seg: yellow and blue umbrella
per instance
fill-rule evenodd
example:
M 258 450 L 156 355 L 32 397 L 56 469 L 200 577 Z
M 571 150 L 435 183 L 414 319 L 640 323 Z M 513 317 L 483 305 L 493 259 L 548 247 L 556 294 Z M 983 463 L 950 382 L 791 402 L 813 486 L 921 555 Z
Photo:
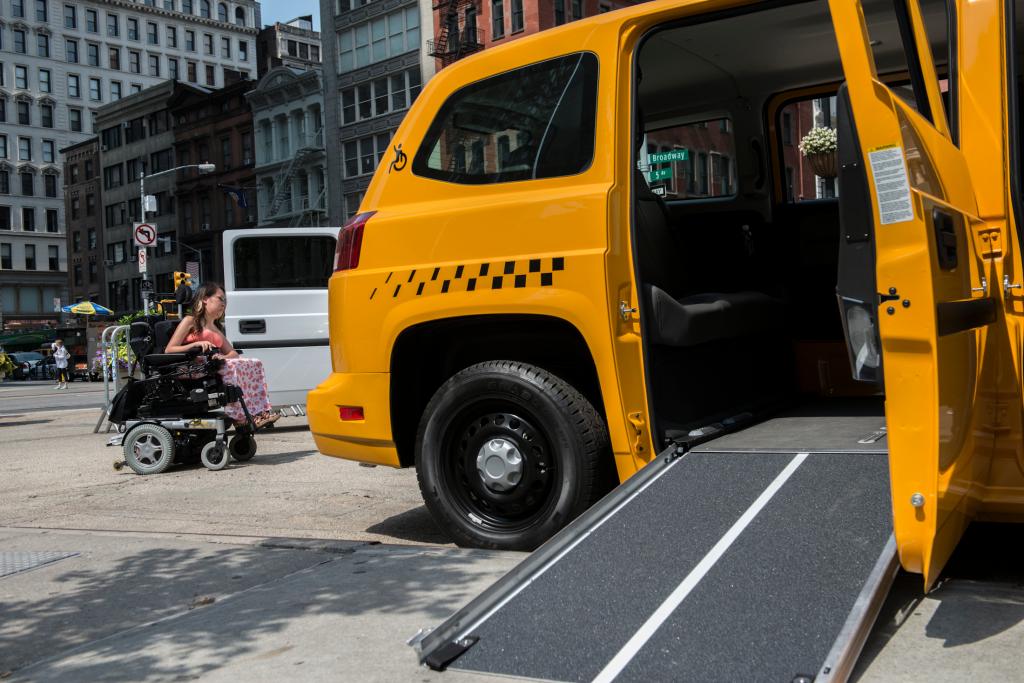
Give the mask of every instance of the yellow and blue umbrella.
M 75 304 L 62 307 L 64 312 L 82 315 L 111 315 L 113 312 L 109 309 L 99 304 L 88 301 L 83 301 Z

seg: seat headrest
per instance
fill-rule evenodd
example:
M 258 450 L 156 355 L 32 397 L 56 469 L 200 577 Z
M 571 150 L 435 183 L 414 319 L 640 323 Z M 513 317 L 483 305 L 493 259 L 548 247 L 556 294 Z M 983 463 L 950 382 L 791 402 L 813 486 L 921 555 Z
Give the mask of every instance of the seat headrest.
M 128 336 L 129 344 L 134 355 L 140 359 L 151 353 L 154 345 L 153 331 L 151 325 L 145 321 L 136 321 L 131 323 Z
M 154 347 L 152 353 L 163 353 L 173 334 L 177 326 L 177 321 L 171 320 L 164 320 L 153 325 L 154 333 Z

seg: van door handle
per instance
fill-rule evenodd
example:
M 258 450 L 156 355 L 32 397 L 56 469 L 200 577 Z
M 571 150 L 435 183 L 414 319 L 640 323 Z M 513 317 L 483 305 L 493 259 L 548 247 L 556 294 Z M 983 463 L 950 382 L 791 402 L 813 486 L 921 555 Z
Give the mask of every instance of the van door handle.
M 255 319 L 251 320 L 239 320 L 239 332 L 242 334 L 258 334 L 266 332 L 266 321 L 263 319 Z
M 936 206 L 932 211 L 932 219 L 936 245 L 937 260 L 940 268 L 947 271 L 955 269 L 958 264 L 958 248 L 957 221 L 953 214 Z

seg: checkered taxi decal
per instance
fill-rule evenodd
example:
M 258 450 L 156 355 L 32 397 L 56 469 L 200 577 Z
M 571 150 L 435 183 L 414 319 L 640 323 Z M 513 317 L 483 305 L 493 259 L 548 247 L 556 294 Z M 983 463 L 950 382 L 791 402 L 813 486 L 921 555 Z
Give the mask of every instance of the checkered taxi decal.
M 380 297 L 398 298 L 402 296 L 419 296 L 511 288 L 546 287 L 553 286 L 554 274 L 565 269 L 565 257 L 511 260 L 495 263 L 487 262 L 469 266 L 461 265 L 389 272 L 381 285 L 373 289 L 369 296 L 370 301 Z

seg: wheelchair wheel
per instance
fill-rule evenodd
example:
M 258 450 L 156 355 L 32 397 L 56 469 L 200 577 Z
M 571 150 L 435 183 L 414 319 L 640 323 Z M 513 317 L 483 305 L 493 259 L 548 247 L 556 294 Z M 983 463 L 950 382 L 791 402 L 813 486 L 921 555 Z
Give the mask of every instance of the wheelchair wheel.
M 123 439 L 123 450 L 125 461 L 137 474 L 144 475 L 162 473 L 174 460 L 174 442 L 171 433 L 162 426 L 154 424 L 142 424 L 129 432 Z
M 247 434 L 234 436 L 229 442 L 228 449 L 231 457 L 240 462 L 250 461 L 256 454 L 257 450 L 257 446 L 254 436 Z
M 224 469 L 227 465 L 230 459 L 226 448 L 220 445 L 216 441 L 212 441 L 203 446 L 201 453 L 201 459 L 202 463 L 208 470 L 217 471 Z

